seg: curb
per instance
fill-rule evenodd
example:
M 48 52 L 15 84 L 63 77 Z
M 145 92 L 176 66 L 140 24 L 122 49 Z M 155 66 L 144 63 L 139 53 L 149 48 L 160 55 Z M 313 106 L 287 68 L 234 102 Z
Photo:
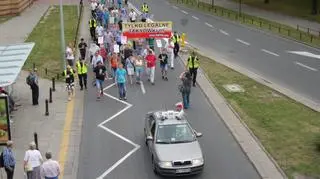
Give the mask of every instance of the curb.
M 261 151 L 265 153 L 270 161 L 274 166 L 277 170 L 278 174 L 273 171 L 267 171 L 263 165 L 257 163 L 256 161 L 252 160 L 252 156 L 250 156 L 250 152 L 248 151 L 248 147 L 246 147 L 242 146 L 243 140 L 240 139 L 230 126 L 231 124 L 228 123 L 224 115 L 218 110 L 221 106 L 219 107 L 217 103 L 216 105 L 213 101 L 212 97 L 206 92 L 205 87 L 198 82 L 197 83 L 199 87 L 213 108 L 216 109 L 219 116 L 222 120 L 228 129 L 231 133 L 233 137 L 237 142 L 241 149 L 254 167 L 259 175 L 264 179 L 287 179 L 287 177 L 283 170 L 280 167 L 273 158 L 266 150 L 258 139 L 245 123 L 243 122 L 238 114 L 226 100 L 216 88 L 214 84 L 209 80 L 208 81 L 208 77 L 200 67 L 200 71 L 198 73 L 198 77 L 203 77 L 205 81 L 209 83 L 214 91 L 219 95 L 215 96 L 221 100 L 218 101 L 223 101 L 224 105 L 226 105 L 228 108 L 232 113 L 231 115 L 234 115 L 236 119 L 238 119 L 241 124 L 246 130 L 257 144 Z M 185 66 L 186 62 L 183 58 L 179 57 L 181 61 Z M 263 162 L 267 162 L 265 161 L 260 161 Z M 260 167 L 257 165 L 261 165 Z M 202 53 L 199 54 L 203 55 Z

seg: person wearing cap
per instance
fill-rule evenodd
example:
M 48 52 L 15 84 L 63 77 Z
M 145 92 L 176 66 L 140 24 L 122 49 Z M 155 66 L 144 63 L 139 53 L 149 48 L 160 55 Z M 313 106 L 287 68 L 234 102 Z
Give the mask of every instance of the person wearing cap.
M 45 179 L 58 179 L 58 175 L 59 176 L 61 171 L 60 166 L 58 162 L 52 159 L 52 153 L 50 152 L 46 152 L 45 156 L 47 160 L 42 164 L 41 169 L 41 176 Z
M 72 96 L 74 93 L 73 89 L 74 87 L 74 71 L 69 64 L 66 69 L 67 70 L 64 70 L 62 74 L 65 78 L 65 83 L 66 81 L 67 87 L 66 85 L 68 92 L 68 100 L 70 101 Z
M 187 65 L 186 67 L 189 71 L 192 77 L 193 82 L 193 86 L 195 87 L 197 74 L 197 71 L 200 65 L 199 60 L 194 51 L 192 51 L 188 59 L 187 60 Z
M 7 179 L 13 179 L 15 166 L 16 162 L 16 160 L 15 158 L 12 150 L 13 146 L 13 142 L 11 141 L 7 141 L 6 147 L 3 150 L 2 155 L 3 153 L 4 167 L 5 171 L 7 175 Z
M 81 59 L 85 59 L 86 54 L 87 44 L 85 43 L 83 38 L 81 38 L 81 40 L 79 44 L 78 43 L 79 52 L 80 50 Z
M 87 65 L 83 59 L 79 59 L 76 64 L 77 72 L 79 80 L 80 90 L 83 90 L 83 86 L 84 86 L 86 90 L 87 88 L 87 74 L 88 68 L 87 70 Z
M 35 142 L 31 142 L 29 145 L 29 149 L 25 152 L 24 161 L 24 168 L 27 175 L 27 179 L 41 179 L 40 171 L 40 167 L 43 161 L 42 155 L 41 154 L 39 150 L 37 150 Z

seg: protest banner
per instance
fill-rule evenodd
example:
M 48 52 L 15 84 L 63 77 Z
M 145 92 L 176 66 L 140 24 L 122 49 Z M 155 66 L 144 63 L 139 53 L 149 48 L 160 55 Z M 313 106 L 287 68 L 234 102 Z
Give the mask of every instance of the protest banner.
M 158 21 L 154 22 L 147 23 L 143 22 L 133 22 L 123 23 L 123 35 L 128 37 L 128 39 L 137 38 L 158 38 L 156 39 L 163 38 L 170 38 L 172 33 L 172 22 L 170 21 Z

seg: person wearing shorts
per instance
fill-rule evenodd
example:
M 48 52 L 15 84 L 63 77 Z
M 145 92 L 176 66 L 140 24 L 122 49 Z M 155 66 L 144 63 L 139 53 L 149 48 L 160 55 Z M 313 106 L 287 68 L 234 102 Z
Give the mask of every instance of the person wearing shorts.
M 127 58 L 126 61 L 126 65 L 127 73 L 129 77 L 130 82 L 131 86 L 133 83 L 132 79 L 134 74 L 134 70 L 135 72 L 134 67 L 135 69 L 134 62 L 134 58 L 135 57 L 131 56 Z
M 102 62 L 98 62 L 97 66 L 94 69 L 95 74 L 96 78 L 96 86 L 98 90 L 97 97 L 99 100 L 103 95 L 103 86 L 105 78 L 107 77 L 106 68 L 103 64 Z
M 160 66 L 162 75 L 162 79 L 164 80 L 168 80 L 167 76 L 168 62 L 168 56 L 166 51 L 165 48 L 163 48 L 161 54 L 160 53 L 158 57 L 160 61 Z
M 135 60 L 134 62 L 135 64 L 136 78 L 136 82 L 140 84 L 141 82 L 141 78 L 143 73 L 144 67 L 143 58 L 142 56 L 138 56 Z

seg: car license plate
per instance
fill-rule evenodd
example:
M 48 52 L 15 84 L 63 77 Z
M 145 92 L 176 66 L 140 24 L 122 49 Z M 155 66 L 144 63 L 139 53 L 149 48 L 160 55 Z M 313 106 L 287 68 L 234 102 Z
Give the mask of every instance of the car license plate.
M 185 168 L 187 169 L 178 169 L 177 168 L 176 173 L 187 173 L 191 172 L 191 169 L 189 168 Z

